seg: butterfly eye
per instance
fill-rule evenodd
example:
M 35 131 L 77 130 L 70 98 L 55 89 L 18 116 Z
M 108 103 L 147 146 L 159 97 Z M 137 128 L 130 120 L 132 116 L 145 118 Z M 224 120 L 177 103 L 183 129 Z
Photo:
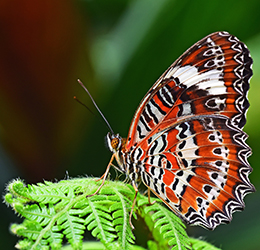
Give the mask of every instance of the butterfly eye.
M 117 150 L 119 148 L 119 144 L 120 142 L 119 138 L 113 138 L 111 141 L 111 147 L 115 150 Z

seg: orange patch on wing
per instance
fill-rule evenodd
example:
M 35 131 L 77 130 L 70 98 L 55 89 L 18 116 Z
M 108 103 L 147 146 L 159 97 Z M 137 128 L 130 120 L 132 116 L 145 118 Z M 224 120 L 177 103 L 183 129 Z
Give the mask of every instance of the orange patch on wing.
M 167 186 L 171 185 L 175 177 L 175 175 L 171 172 L 169 170 L 165 170 L 165 174 L 163 176 L 163 181 Z
M 168 187 L 166 187 L 166 190 L 165 188 L 167 198 L 172 202 L 176 204 L 177 202 L 178 204 L 179 199 L 178 199 L 173 191 L 173 190 Z
M 187 201 L 189 204 L 189 206 L 192 206 L 196 211 L 198 208 L 196 199 L 199 195 L 200 196 L 202 195 L 197 191 L 190 187 L 187 187 L 185 193 L 183 195 L 183 199 Z

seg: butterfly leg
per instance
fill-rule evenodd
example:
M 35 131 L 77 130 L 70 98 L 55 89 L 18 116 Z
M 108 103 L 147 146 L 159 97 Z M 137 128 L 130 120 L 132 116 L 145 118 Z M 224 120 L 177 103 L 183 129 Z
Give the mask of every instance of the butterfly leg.
M 134 181 L 132 181 L 132 186 L 133 186 L 135 191 L 135 195 L 132 206 L 129 218 L 129 222 L 132 229 L 135 229 L 131 221 L 131 220 L 133 213 L 134 208 L 136 203 L 137 193 L 138 193 L 138 189 Z
M 102 179 L 102 183 L 101 184 L 98 188 L 93 194 L 85 196 L 87 197 L 91 197 L 97 194 L 100 190 L 104 184 L 104 183 L 109 172 L 110 168 L 112 164 L 112 162 L 114 158 L 114 154 L 113 154 L 110 160 L 105 172 L 102 176 L 102 177 L 97 180 L 98 181 Z
M 151 190 L 148 188 L 148 201 L 150 205 L 152 205 L 156 203 L 156 201 L 151 202 L 150 195 Z
M 99 180 L 104 179 L 106 172 L 100 177 L 100 178 L 96 180 L 96 182 L 101 181 Z
M 106 178 L 107 173 L 105 172 L 100 178 L 96 180 L 96 182 L 101 181 L 99 180 L 104 179 L 104 176 Z M 109 169 L 112 165 L 115 169 L 117 169 L 118 171 L 118 166 L 117 168 L 114 164 L 110 163 Z M 110 162 L 111 162 L 111 161 L 110 160 Z M 119 171 L 120 171 L 121 170 L 119 170 Z

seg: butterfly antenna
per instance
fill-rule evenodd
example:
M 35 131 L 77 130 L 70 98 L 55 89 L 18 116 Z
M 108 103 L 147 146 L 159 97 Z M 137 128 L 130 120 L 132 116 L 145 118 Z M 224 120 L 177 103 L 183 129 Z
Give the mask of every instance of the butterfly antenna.
M 89 96 L 92 102 L 103 119 L 103 122 L 104 120 L 106 124 L 109 129 L 113 135 L 114 133 L 112 129 L 112 128 L 103 114 L 97 105 L 93 98 L 88 90 L 81 81 L 80 79 L 77 80 L 78 82 L 83 88 L 87 93 Z M 75 97 L 73 98 L 75 99 L 84 106 L 87 107 L 88 110 L 93 114 L 94 114 L 88 107 L 81 102 Z
M 74 97 L 75 100 L 86 108 L 88 109 L 88 111 L 96 117 L 98 116 L 86 105 L 82 102 L 75 96 Z M 98 118 L 100 118 L 99 116 Z M 103 123 L 103 120 L 102 121 Z

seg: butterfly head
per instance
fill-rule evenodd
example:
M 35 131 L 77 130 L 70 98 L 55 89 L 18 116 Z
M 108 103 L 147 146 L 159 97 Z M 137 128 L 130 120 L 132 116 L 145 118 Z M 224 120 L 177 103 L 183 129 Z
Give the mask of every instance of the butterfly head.
M 122 150 L 123 148 L 124 150 L 126 140 L 122 138 L 119 134 L 111 134 L 109 131 L 106 137 L 106 141 L 109 148 L 112 153 L 117 153 L 117 152 Z

